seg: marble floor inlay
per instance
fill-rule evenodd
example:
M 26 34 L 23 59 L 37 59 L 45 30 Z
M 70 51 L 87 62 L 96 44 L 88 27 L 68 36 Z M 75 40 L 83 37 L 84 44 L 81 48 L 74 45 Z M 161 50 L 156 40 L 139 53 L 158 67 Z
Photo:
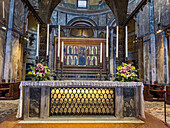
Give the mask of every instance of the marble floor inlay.
M 145 101 L 145 112 L 147 112 L 152 115 L 161 120 L 164 122 L 165 121 L 164 110 L 164 102 L 153 102 Z M 168 124 L 170 124 L 170 105 L 166 104 L 166 117 L 167 115 L 166 119 Z

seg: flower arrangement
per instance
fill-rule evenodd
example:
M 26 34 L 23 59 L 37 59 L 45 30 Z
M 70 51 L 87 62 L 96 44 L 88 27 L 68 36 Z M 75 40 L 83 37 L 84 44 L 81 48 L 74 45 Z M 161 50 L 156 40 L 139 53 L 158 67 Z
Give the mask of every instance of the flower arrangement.
M 123 64 L 117 67 L 116 79 L 115 80 L 123 82 L 138 81 L 139 81 L 136 68 L 131 64 L 121 63 Z
M 43 63 L 38 63 L 37 65 L 34 61 L 33 64 L 35 66 L 30 66 L 30 70 L 32 71 L 29 71 L 27 75 L 29 75 L 33 81 L 45 81 L 50 79 L 50 74 L 51 76 L 50 72 L 50 68 L 49 70 L 48 66 L 44 66 Z

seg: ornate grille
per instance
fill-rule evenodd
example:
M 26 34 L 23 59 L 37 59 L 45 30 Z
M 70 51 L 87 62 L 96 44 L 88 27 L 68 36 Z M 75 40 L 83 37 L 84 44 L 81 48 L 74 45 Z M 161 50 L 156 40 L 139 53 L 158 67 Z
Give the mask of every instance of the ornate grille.
M 54 116 L 79 115 L 114 115 L 114 89 L 112 88 L 51 88 L 51 93 L 50 112 L 50 116 Z

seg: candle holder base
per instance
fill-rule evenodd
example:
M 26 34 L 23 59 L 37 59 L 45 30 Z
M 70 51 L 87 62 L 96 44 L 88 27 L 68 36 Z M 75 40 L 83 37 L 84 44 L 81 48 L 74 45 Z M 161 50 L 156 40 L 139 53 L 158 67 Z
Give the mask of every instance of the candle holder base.
M 39 63 L 39 58 L 40 57 L 36 56 L 36 64 Z
M 47 56 L 46 59 L 46 65 L 49 66 L 49 56 Z
M 108 81 L 109 79 L 109 58 L 107 56 L 106 61 L 106 76 L 105 80 Z
M 126 57 L 125 60 L 128 60 L 128 57 Z
M 119 59 L 117 57 L 116 59 L 116 65 L 118 65 L 118 63 Z
M 57 64 L 56 75 L 56 80 L 59 80 L 59 68 L 60 60 L 58 56 L 56 62 L 57 60 Z
M 102 63 L 100 63 L 100 77 L 99 81 L 102 81 Z
M 64 76 L 63 75 L 63 62 L 61 62 L 61 74 L 60 81 L 62 81 Z

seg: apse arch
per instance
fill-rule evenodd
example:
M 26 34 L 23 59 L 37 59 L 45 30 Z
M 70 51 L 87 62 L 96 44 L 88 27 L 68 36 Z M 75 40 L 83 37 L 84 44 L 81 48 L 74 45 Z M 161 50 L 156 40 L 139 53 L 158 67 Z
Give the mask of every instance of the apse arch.
M 67 25 L 70 26 L 79 26 L 94 27 L 98 25 L 95 23 L 96 22 L 91 19 L 86 17 L 75 17 L 77 18 L 73 18 L 73 19 L 69 21 Z M 93 34 L 92 33 L 90 37 L 97 37 L 97 31 L 93 29 L 89 28 L 88 31 L 91 32 L 92 30 Z M 73 29 L 69 30 L 70 36 L 71 34 L 71 33 Z
M 49 13 L 48 18 L 48 23 L 50 23 L 51 15 L 52 17 L 53 12 L 58 5 L 63 1 L 65 0 L 52 0 L 52 5 L 51 3 L 50 9 L 48 15 Z M 106 3 L 104 0 L 100 0 L 103 2 L 107 5 L 112 12 L 113 14 L 113 11 L 110 7 L 107 1 Z M 77 10 L 78 13 L 80 10 Z M 99 4 L 100 6 L 100 3 Z

